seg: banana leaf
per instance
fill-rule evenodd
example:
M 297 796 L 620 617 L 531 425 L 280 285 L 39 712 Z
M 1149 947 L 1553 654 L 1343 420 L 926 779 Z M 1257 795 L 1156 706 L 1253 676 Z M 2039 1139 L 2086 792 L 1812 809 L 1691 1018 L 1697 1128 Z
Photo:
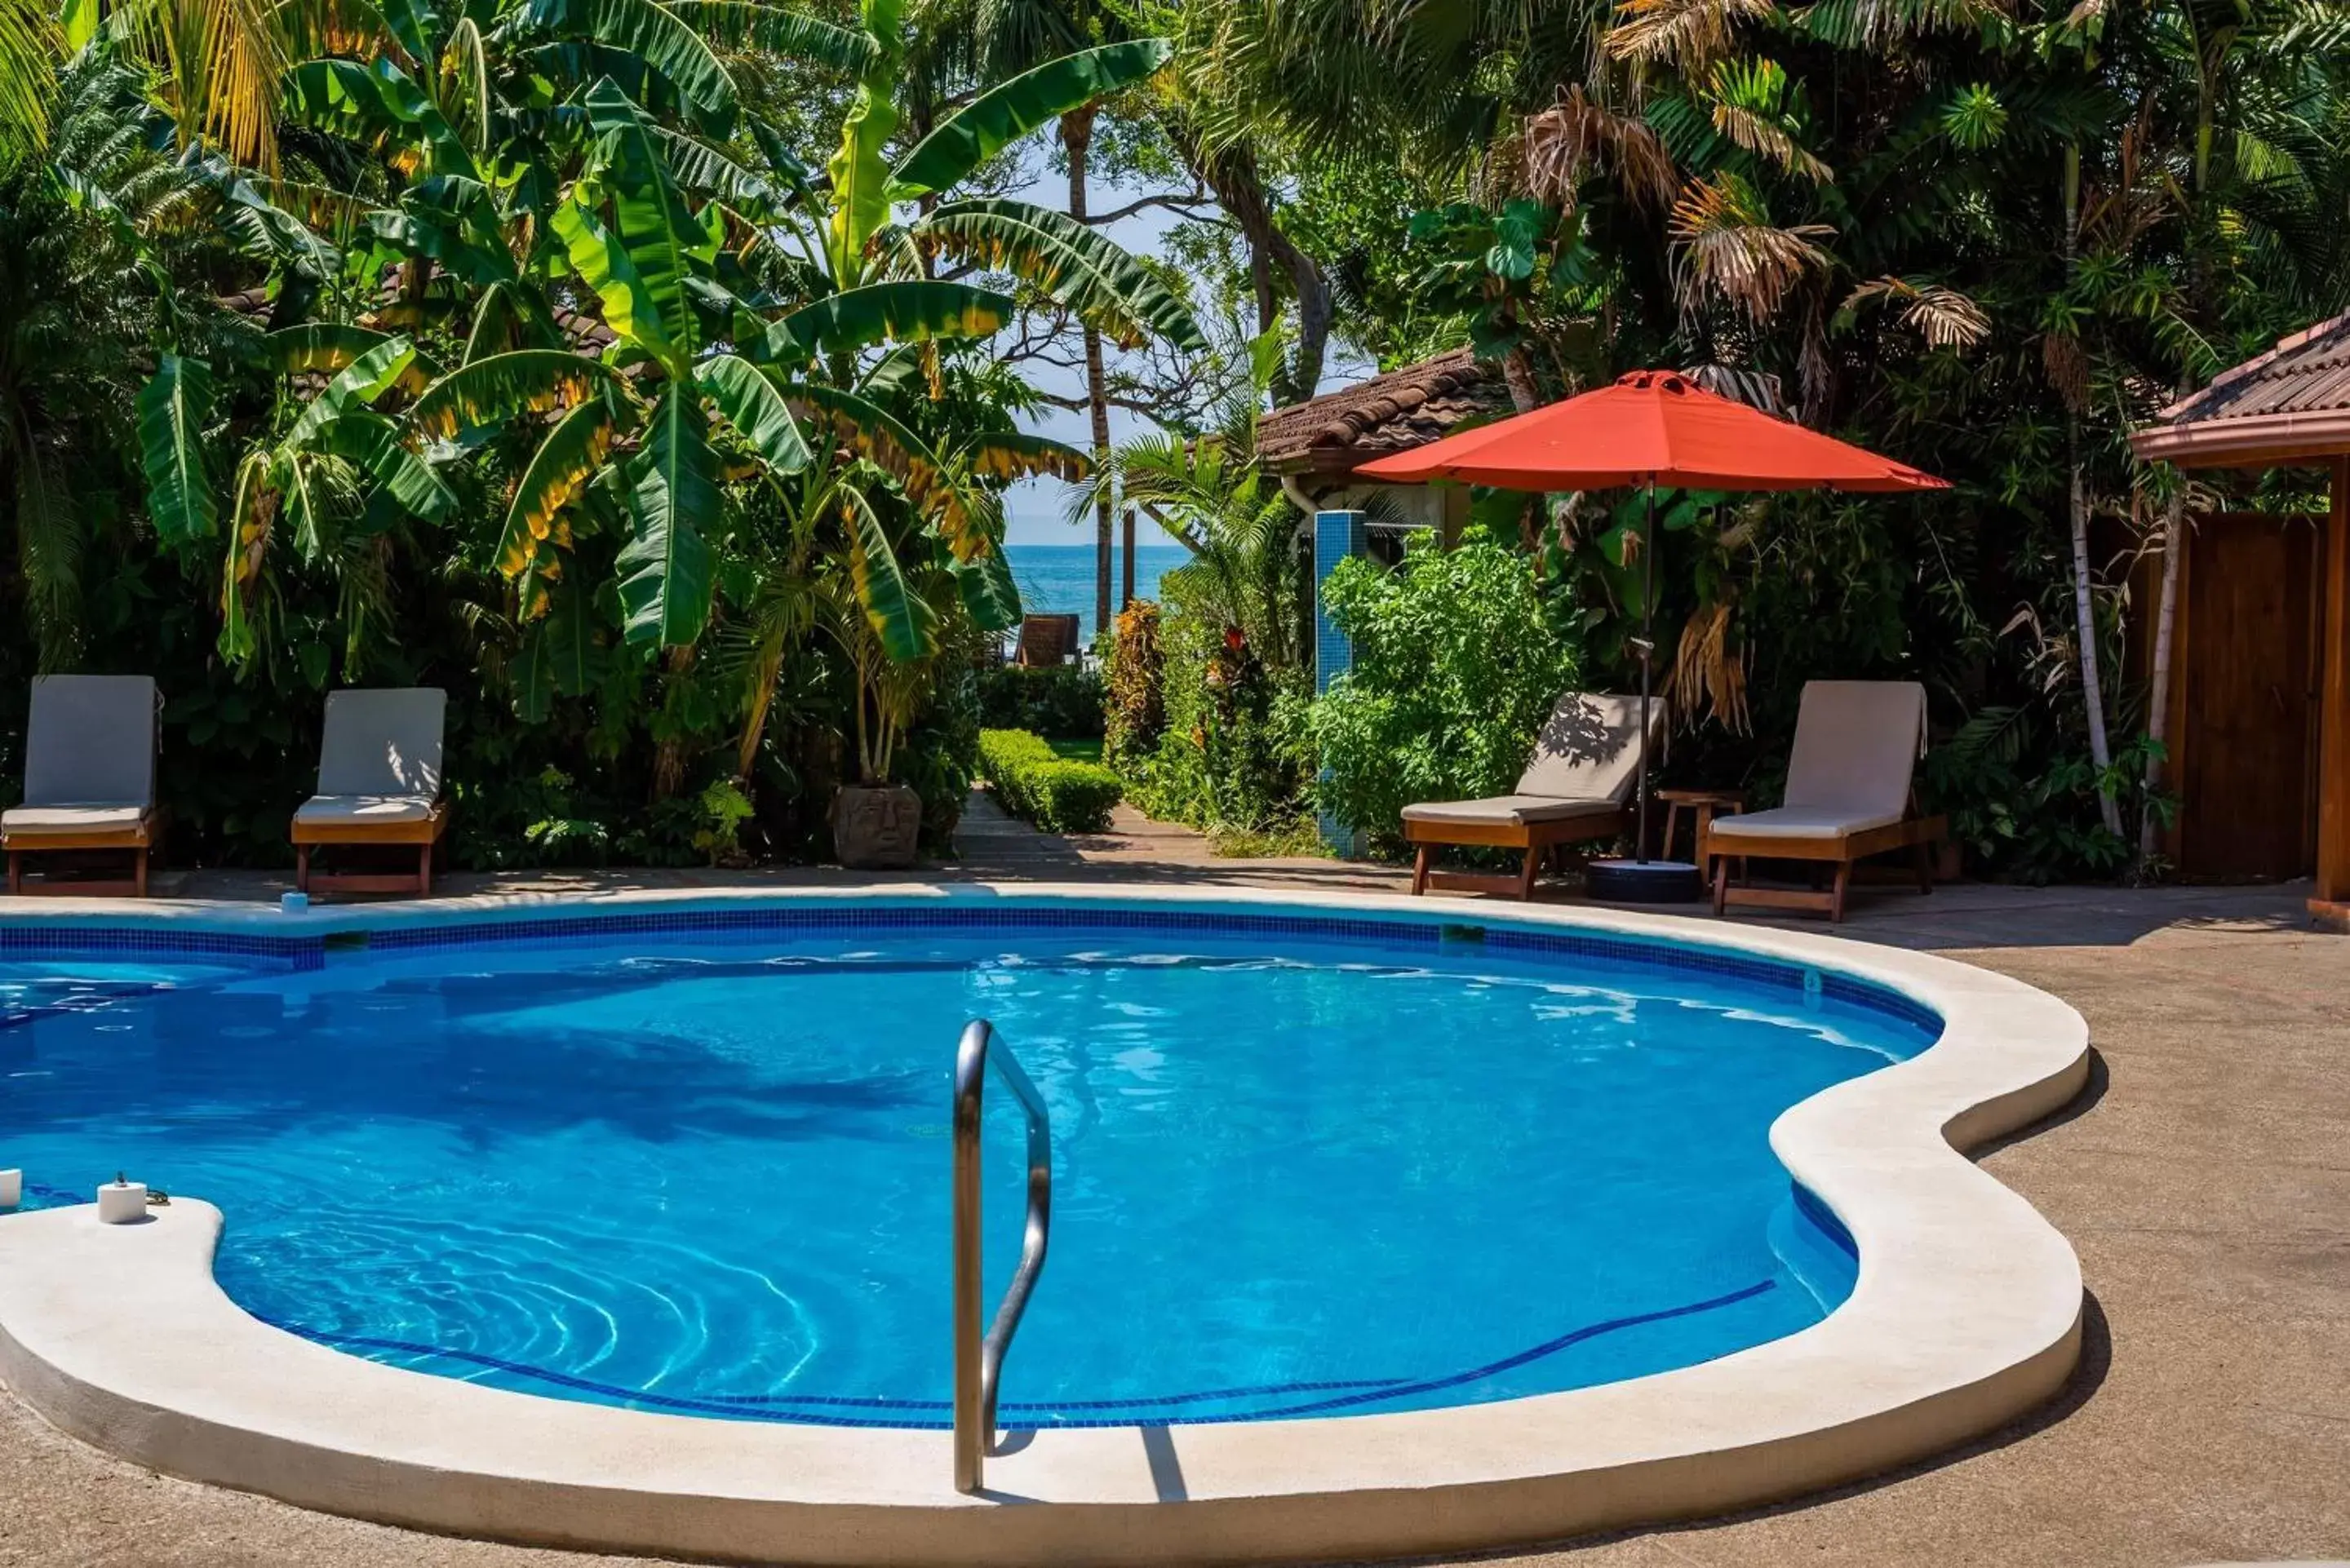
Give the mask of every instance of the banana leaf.
M 564 244 L 571 265 L 598 297 L 605 323 L 620 338 L 677 371 L 684 370 L 690 358 L 671 337 L 661 307 L 622 242 L 574 200 L 567 200 L 551 216 L 550 226 Z M 681 285 L 677 304 L 684 309 Z
M 998 546 L 968 562 L 957 561 L 951 566 L 962 600 L 973 623 L 983 631 L 1004 631 L 1021 623 L 1023 607 L 1017 585 L 1003 550 Z
M 286 448 L 297 451 L 313 444 L 326 426 L 348 410 L 366 407 L 403 379 L 411 370 L 416 351 L 411 339 L 397 335 L 369 348 L 333 375 L 323 390 L 307 402 L 285 441 Z
M 701 361 L 695 368 L 695 379 L 730 425 L 778 473 L 796 472 L 807 466 L 813 456 L 782 391 L 755 367 L 736 356 L 723 355 Z
M 1128 348 L 1139 348 L 1153 335 L 1187 352 L 1204 352 L 1208 344 L 1185 304 L 1134 257 L 1097 231 L 1063 213 L 1009 199 L 983 198 L 944 204 L 915 223 L 910 234 L 925 252 L 993 271 L 1011 273 Z
M 614 432 L 610 411 L 600 399 L 581 403 L 556 422 L 528 463 L 517 485 L 503 531 L 496 558 L 498 569 L 508 577 L 519 576 L 536 558 L 540 545 L 556 530 L 558 514 L 604 463 Z
M 688 208 L 670 172 L 662 146 L 639 109 L 607 79 L 591 88 L 587 101 L 590 124 L 597 133 L 600 183 L 611 192 L 615 227 L 650 306 L 660 315 L 662 336 L 679 357 L 689 358 L 699 345 L 698 327 L 685 296 L 686 282 L 712 259 L 717 246 Z
M 714 50 L 682 19 L 653 0 L 525 0 L 519 16 L 526 27 L 561 36 L 582 37 L 643 58 L 699 109 L 701 121 L 716 135 L 729 132 L 738 103 L 735 87 Z
M 211 369 L 204 362 L 165 352 L 156 371 L 136 397 L 135 409 L 151 514 L 159 535 L 166 541 L 185 541 L 211 535 L 217 522 L 217 502 L 210 489 L 204 459 L 203 429 L 210 415 L 213 388 Z
M 742 0 L 668 0 L 666 9 L 702 38 L 720 49 L 775 55 L 849 73 L 861 72 L 879 52 L 875 38 L 860 29 L 845 26 L 803 12 Z
M 355 462 L 367 471 L 408 514 L 432 521 L 444 521 L 458 508 L 458 497 L 424 460 L 400 441 L 398 427 L 388 418 L 363 408 L 350 408 L 326 423 L 317 434 L 317 449 Z
M 851 484 L 841 492 L 849 526 L 849 561 L 853 586 L 861 608 L 889 658 L 899 661 L 916 659 L 936 650 L 935 617 L 931 606 L 915 592 L 900 565 L 883 525 L 866 496 Z
M 503 423 L 529 412 L 567 409 L 583 401 L 613 380 L 613 372 L 598 362 L 565 349 L 523 349 L 488 356 L 448 372 L 421 395 L 408 415 L 411 425 L 427 439 L 450 440 L 467 430 Z
M 391 61 L 379 57 L 370 67 L 345 58 L 307 60 L 286 74 L 286 114 L 301 124 L 358 140 L 386 145 L 403 171 L 455 174 L 479 181 L 482 175 L 470 152 L 429 96 Z M 409 129 L 421 134 L 421 149 Z
M 1102 46 L 1064 56 L 1014 78 L 983 94 L 935 128 L 893 170 L 892 196 L 900 201 L 949 189 L 1011 144 L 1083 105 L 1145 80 L 1171 57 L 1174 46 L 1165 38 L 1147 38 Z
M 969 438 L 959 449 L 974 477 L 1008 481 L 1047 475 L 1074 484 L 1092 476 L 1093 462 L 1082 452 L 1049 438 L 1014 431 L 989 431 Z
M 609 651 L 596 637 L 600 618 L 592 586 L 579 581 L 551 596 L 548 610 L 540 626 L 546 639 L 554 684 L 558 694 L 573 697 L 588 695 L 601 683 Z
M 766 358 L 785 363 L 802 363 L 820 355 L 886 341 L 906 342 L 986 337 L 1001 329 L 1016 307 L 1010 296 L 962 284 L 926 280 L 909 280 L 855 287 L 820 298 L 782 317 L 770 327 L 763 350 Z
M 860 17 L 879 48 L 862 74 L 848 113 L 844 117 L 840 144 L 827 166 L 833 201 L 827 228 L 828 256 L 837 286 L 847 286 L 860 275 L 867 239 L 889 219 L 891 172 L 884 159 L 899 120 L 897 100 L 899 71 L 898 42 L 902 0 L 861 0 Z
M 349 324 L 313 323 L 271 331 L 261 339 L 265 362 L 283 375 L 338 372 L 367 352 L 392 340 L 394 336 Z M 438 366 L 421 353 L 415 353 L 396 383 L 403 392 L 418 396 L 440 372 Z
M 699 397 L 688 385 L 671 388 L 647 427 L 642 449 L 629 465 L 628 504 L 634 533 L 618 556 L 626 638 L 632 645 L 667 647 L 691 645 L 707 624 L 712 606 L 714 555 L 705 535 L 722 520 L 723 499 Z

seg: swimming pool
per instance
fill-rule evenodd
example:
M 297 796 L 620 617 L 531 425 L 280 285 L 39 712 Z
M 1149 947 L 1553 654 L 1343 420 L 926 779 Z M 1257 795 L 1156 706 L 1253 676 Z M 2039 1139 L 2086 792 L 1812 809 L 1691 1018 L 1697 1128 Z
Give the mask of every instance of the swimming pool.
M 261 1320 L 353 1355 L 522 1392 L 671 1413 L 837 1426 L 947 1425 L 949 1068 L 962 1022 L 987 1016 L 1043 1090 L 1055 1130 L 1052 1259 L 1004 1373 L 1006 1426 L 1161 1425 L 1404 1411 L 1556 1392 L 1699 1364 L 1818 1324 L 1854 1287 L 1853 1246 L 1771 1153 L 1772 1121 L 1818 1091 L 1922 1052 L 1941 1023 L 1916 1002 L 1815 968 L 1660 942 L 1489 925 L 1127 908 L 844 908 L 402 929 L 247 952 L 0 952 L 0 1163 L 25 1168 L 37 1202 L 78 1199 L 114 1172 L 219 1203 L 228 1217 L 213 1268 L 229 1296 Z M 989 1111 L 989 1295 L 1016 1256 L 1021 1175 L 1015 1108 L 1002 1096 Z

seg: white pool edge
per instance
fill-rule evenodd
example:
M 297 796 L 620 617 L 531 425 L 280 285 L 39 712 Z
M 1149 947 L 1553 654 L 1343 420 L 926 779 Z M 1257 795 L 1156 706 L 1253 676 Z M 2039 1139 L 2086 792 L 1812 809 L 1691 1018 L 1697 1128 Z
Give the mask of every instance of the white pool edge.
M 1814 1328 L 1710 1363 L 1594 1388 L 1437 1410 L 1297 1421 L 1045 1431 L 989 1464 L 990 1495 L 968 1499 L 951 1491 L 947 1434 L 743 1423 L 619 1409 L 491 1389 L 351 1357 L 261 1324 L 227 1299 L 210 1271 L 218 1211 L 185 1199 L 140 1227 L 100 1227 L 88 1207 L 0 1217 L 0 1381 L 60 1429 L 158 1471 L 383 1522 L 531 1542 L 718 1559 L 842 1563 L 1179 1563 L 1409 1555 L 1550 1540 L 1636 1522 L 1710 1514 L 1814 1490 L 1918 1459 L 1999 1426 L 2054 1395 L 2078 1358 L 2082 1285 L 2074 1251 L 2028 1204 L 1955 1152 L 2028 1124 L 2072 1099 L 2087 1077 L 2087 1028 L 2072 1007 L 2023 983 L 1951 961 L 1829 937 L 1669 916 L 1374 896 L 981 884 L 453 899 L 296 916 L 222 906 L 72 909 L 68 919 L 286 935 L 587 912 L 849 900 L 1060 901 L 1299 910 L 1661 938 L 1817 966 L 1891 987 L 1944 1016 L 1942 1040 L 1916 1058 L 1832 1087 L 1783 1114 L 1771 1134 L 1779 1157 L 1851 1231 L 1863 1261 L 1854 1295 Z

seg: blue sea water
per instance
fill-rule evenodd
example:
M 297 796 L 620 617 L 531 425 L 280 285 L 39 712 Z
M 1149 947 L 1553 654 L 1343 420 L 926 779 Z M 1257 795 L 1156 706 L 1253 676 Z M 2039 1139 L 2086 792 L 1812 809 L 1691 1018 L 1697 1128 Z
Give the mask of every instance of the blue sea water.
M 53 1200 L 122 1171 L 225 1210 L 217 1273 L 231 1297 L 265 1320 L 365 1356 L 532 1393 L 740 1418 L 938 1426 L 949 1388 L 950 1060 L 963 1021 L 987 1015 L 1040 1086 L 1054 1118 L 1055 1203 L 1051 1258 L 1004 1375 L 1011 1426 L 1349 1414 L 1494 1399 L 1631 1376 L 1722 1355 L 1815 1323 L 1851 1289 L 1853 1260 L 1795 1201 L 1765 1134 L 1779 1111 L 1828 1085 L 1916 1053 L 1929 1036 L 1890 1014 L 1687 970 L 1426 947 L 1081 927 L 1014 931 L 678 932 L 375 954 L 338 952 L 310 973 L 24 958 L 0 967 L 0 1155 Z M 988 1292 L 1000 1293 L 1016 1255 L 1022 1191 L 1017 1110 L 998 1085 L 988 1111 Z
M 1090 648 L 1096 633 L 1097 556 L 1094 545 L 1044 545 L 1014 544 L 1005 547 L 1025 612 L 1033 614 L 1076 614 L 1081 617 L 1081 644 Z M 1139 544 L 1135 553 L 1137 597 L 1157 599 L 1159 579 L 1167 572 L 1183 565 L 1191 556 L 1180 545 Z M 1111 584 L 1113 607 L 1118 603 L 1122 587 L 1123 551 L 1114 548 Z

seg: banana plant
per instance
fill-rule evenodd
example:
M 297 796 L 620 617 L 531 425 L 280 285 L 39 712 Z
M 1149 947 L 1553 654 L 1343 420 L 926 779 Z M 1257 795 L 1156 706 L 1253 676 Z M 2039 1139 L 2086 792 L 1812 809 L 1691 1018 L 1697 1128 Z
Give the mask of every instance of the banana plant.
M 517 588 L 526 692 L 581 690 L 595 623 L 607 608 L 639 650 L 692 648 L 723 602 L 744 609 L 775 553 L 749 547 L 765 511 L 800 517 L 826 542 L 817 574 L 837 567 L 889 659 L 918 660 L 938 645 L 938 584 L 983 628 L 1015 622 L 1019 599 L 1002 556 L 997 487 L 1034 472 L 1081 478 L 1086 462 L 1068 448 L 1001 429 L 933 447 L 907 416 L 941 346 L 979 342 L 1006 326 L 1018 305 L 1009 293 L 932 275 L 940 262 L 1014 280 L 1127 341 L 1201 341 L 1181 303 L 1119 247 L 1062 215 L 1001 199 L 951 200 L 951 188 L 1011 144 L 1075 107 L 1145 79 L 1167 57 L 1158 39 L 1076 53 L 983 92 L 892 162 L 901 43 L 899 0 L 868 0 L 847 30 L 743 0 L 528 0 L 483 21 L 394 0 L 371 60 L 320 57 L 290 73 L 288 114 L 312 129 L 379 147 L 405 178 L 393 203 L 369 213 L 347 271 L 369 283 L 399 262 L 397 298 L 373 300 L 362 327 L 315 331 L 300 369 L 342 382 L 377 345 L 350 332 L 424 329 L 445 306 L 463 346 L 397 421 L 398 447 L 427 474 L 451 464 L 515 475 L 489 556 Z M 800 164 L 773 129 L 743 116 L 723 55 L 732 48 L 790 51 L 858 72 L 837 153 L 821 175 Z M 421 486 L 410 475 L 397 490 L 369 467 L 327 469 L 293 439 L 240 471 L 239 537 L 270 531 L 277 500 L 314 471 L 377 484 L 359 510 L 379 517 Z M 612 342 L 593 358 L 556 326 L 559 304 L 591 301 Z M 346 386 L 342 403 L 378 420 L 375 400 Z
M 437 371 L 410 337 L 356 327 L 311 325 L 274 331 L 264 340 L 265 352 L 276 369 L 287 375 L 325 375 L 323 385 L 276 439 L 251 446 L 237 466 L 222 586 L 221 653 L 233 663 L 250 663 L 264 646 L 270 617 L 273 557 L 289 552 L 306 566 L 332 568 L 343 586 L 348 652 L 354 657 L 373 614 L 367 597 L 378 576 L 350 567 L 352 557 L 372 550 L 372 542 L 408 516 L 444 523 L 456 514 L 461 501 L 436 464 L 406 443 L 400 424 L 383 408 L 415 397 Z

